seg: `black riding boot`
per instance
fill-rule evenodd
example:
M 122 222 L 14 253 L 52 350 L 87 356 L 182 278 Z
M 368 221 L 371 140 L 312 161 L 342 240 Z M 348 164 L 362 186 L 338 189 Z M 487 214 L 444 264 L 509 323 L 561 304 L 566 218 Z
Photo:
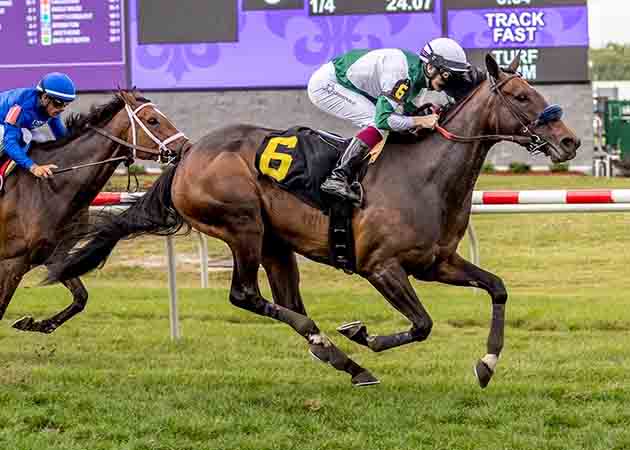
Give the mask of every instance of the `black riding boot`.
M 351 189 L 351 185 L 362 162 L 369 150 L 369 146 L 357 138 L 353 138 L 351 142 L 340 159 L 330 175 L 322 184 L 320 188 L 323 192 L 336 197 L 356 203 L 360 202 L 360 196 Z

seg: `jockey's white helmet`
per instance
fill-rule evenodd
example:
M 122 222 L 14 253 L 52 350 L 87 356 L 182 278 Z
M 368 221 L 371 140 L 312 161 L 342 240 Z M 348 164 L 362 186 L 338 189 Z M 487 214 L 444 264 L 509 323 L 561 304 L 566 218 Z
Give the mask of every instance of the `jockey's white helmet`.
M 452 39 L 443 37 L 435 39 L 426 44 L 420 53 L 420 58 L 424 63 L 432 65 L 439 69 L 443 69 L 454 72 L 468 72 L 470 68 L 465 52 L 461 46 L 457 42 Z

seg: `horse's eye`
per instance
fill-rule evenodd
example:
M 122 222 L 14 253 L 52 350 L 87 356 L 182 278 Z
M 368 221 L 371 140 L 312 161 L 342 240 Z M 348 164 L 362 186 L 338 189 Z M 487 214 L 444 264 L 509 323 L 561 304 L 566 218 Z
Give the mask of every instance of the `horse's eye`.
M 158 124 L 159 123 L 158 119 L 152 117 L 148 119 L 148 124 L 152 126 L 154 126 Z

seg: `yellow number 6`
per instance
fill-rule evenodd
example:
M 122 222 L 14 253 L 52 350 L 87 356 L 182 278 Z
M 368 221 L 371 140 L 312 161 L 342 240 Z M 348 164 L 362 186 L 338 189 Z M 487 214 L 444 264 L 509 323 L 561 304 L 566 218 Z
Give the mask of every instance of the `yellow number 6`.
M 281 145 L 289 149 L 295 148 L 297 144 L 297 136 L 293 136 L 289 137 L 275 137 L 270 139 L 260 159 L 260 172 L 269 176 L 280 182 L 286 177 L 290 168 L 292 161 L 292 155 L 276 152 L 278 146 Z M 274 160 L 281 161 L 278 168 L 271 167 L 270 164 Z
M 401 84 L 396 91 L 395 95 L 396 99 L 400 100 L 404 97 L 406 93 L 409 88 L 409 86 L 405 84 Z

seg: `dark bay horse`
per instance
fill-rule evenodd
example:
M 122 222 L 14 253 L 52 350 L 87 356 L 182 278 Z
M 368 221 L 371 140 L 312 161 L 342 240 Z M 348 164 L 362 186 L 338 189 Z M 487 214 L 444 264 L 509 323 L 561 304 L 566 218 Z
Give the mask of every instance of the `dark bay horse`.
M 85 219 L 88 207 L 112 175 L 121 160 L 137 158 L 155 160 L 167 153 L 179 151 L 187 140 L 161 112 L 149 101 L 130 92 L 120 91 L 109 103 L 95 108 L 87 115 L 72 115 L 66 120 L 70 136 L 60 140 L 34 145 L 30 154 L 33 159 L 50 161 L 60 168 L 52 179 L 37 179 L 26 171 L 17 169 L 7 180 L 5 193 L 0 196 L 0 319 L 3 316 L 21 279 L 29 270 L 44 263 L 64 235 L 66 226 L 79 218 Z M 63 282 L 73 295 L 73 303 L 61 312 L 45 320 L 37 321 L 30 317 L 20 319 L 12 325 L 20 330 L 50 333 L 85 307 L 88 294 L 81 280 L 75 277 Z M 60 169 L 85 164 L 87 167 L 66 171 Z M 165 146 L 170 143 L 176 148 L 170 149 Z M 115 160 L 98 164 L 111 159 Z
M 511 73 L 501 71 L 493 57 L 487 56 L 488 77 L 441 122 L 454 136 L 447 140 L 436 132 L 409 146 L 388 144 L 378 160 L 369 169 L 363 183 L 366 192 L 364 208 L 355 211 L 353 222 L 358 274 L 367 279 L 391 305 L 411 322 L 411 329 L 390 335 L 371 335 L 360 321 L 345 325 L 338 330 L 354 341 L 376 351 L 425 340 L 432 330 L 432 320 L 416 295 L 408 277 L 460 286 L 475 286 L 488 291 L 492 301 L 492 315 L 486 355 L 476 363 L 475 372 L 482 388 L 489 384 L 503 346 L 505 306 L 508 296 L 502 279 L 462 259 L 456 250 L 468 226 L 473 189 L 488 151 L 499 140 L 508 139 L 527 144 L 529 149 L 545 153 L 556 163 L 574 158 L 581 141 L 556 115 L 550 120 L 541 120 L 551 108 L 541 95 L 515 73 L 519 60 L 512 62 Z M 49 282 L 72 279 L 103 264 L 119 239 L 143 233 L 174 233 L 183 223 L 226 242 L 233 253 L 234 269 L 229 299 L 235 306 L 288 324 L 307 340 L 310 352 L 319 359 L 351 375 L 354 385 L 376 384 L 378 380 L 337 348 L 307 315 L 299 290 L 299 276 L 295 252 L 322 263 L 329 263 L 328 218 L 257 174 L 254 164 L 255 151 L 269 130 L 239 124 L 217 130 L 193 145 L 178 165 L 169 167 L 139 203 L 120 215 L 112 216 L 91 231 L 87 245 L 49 267 Z M 265 268 L 271 286 L 274 304 L 262 297 L 256 276 L 261 265 Z

